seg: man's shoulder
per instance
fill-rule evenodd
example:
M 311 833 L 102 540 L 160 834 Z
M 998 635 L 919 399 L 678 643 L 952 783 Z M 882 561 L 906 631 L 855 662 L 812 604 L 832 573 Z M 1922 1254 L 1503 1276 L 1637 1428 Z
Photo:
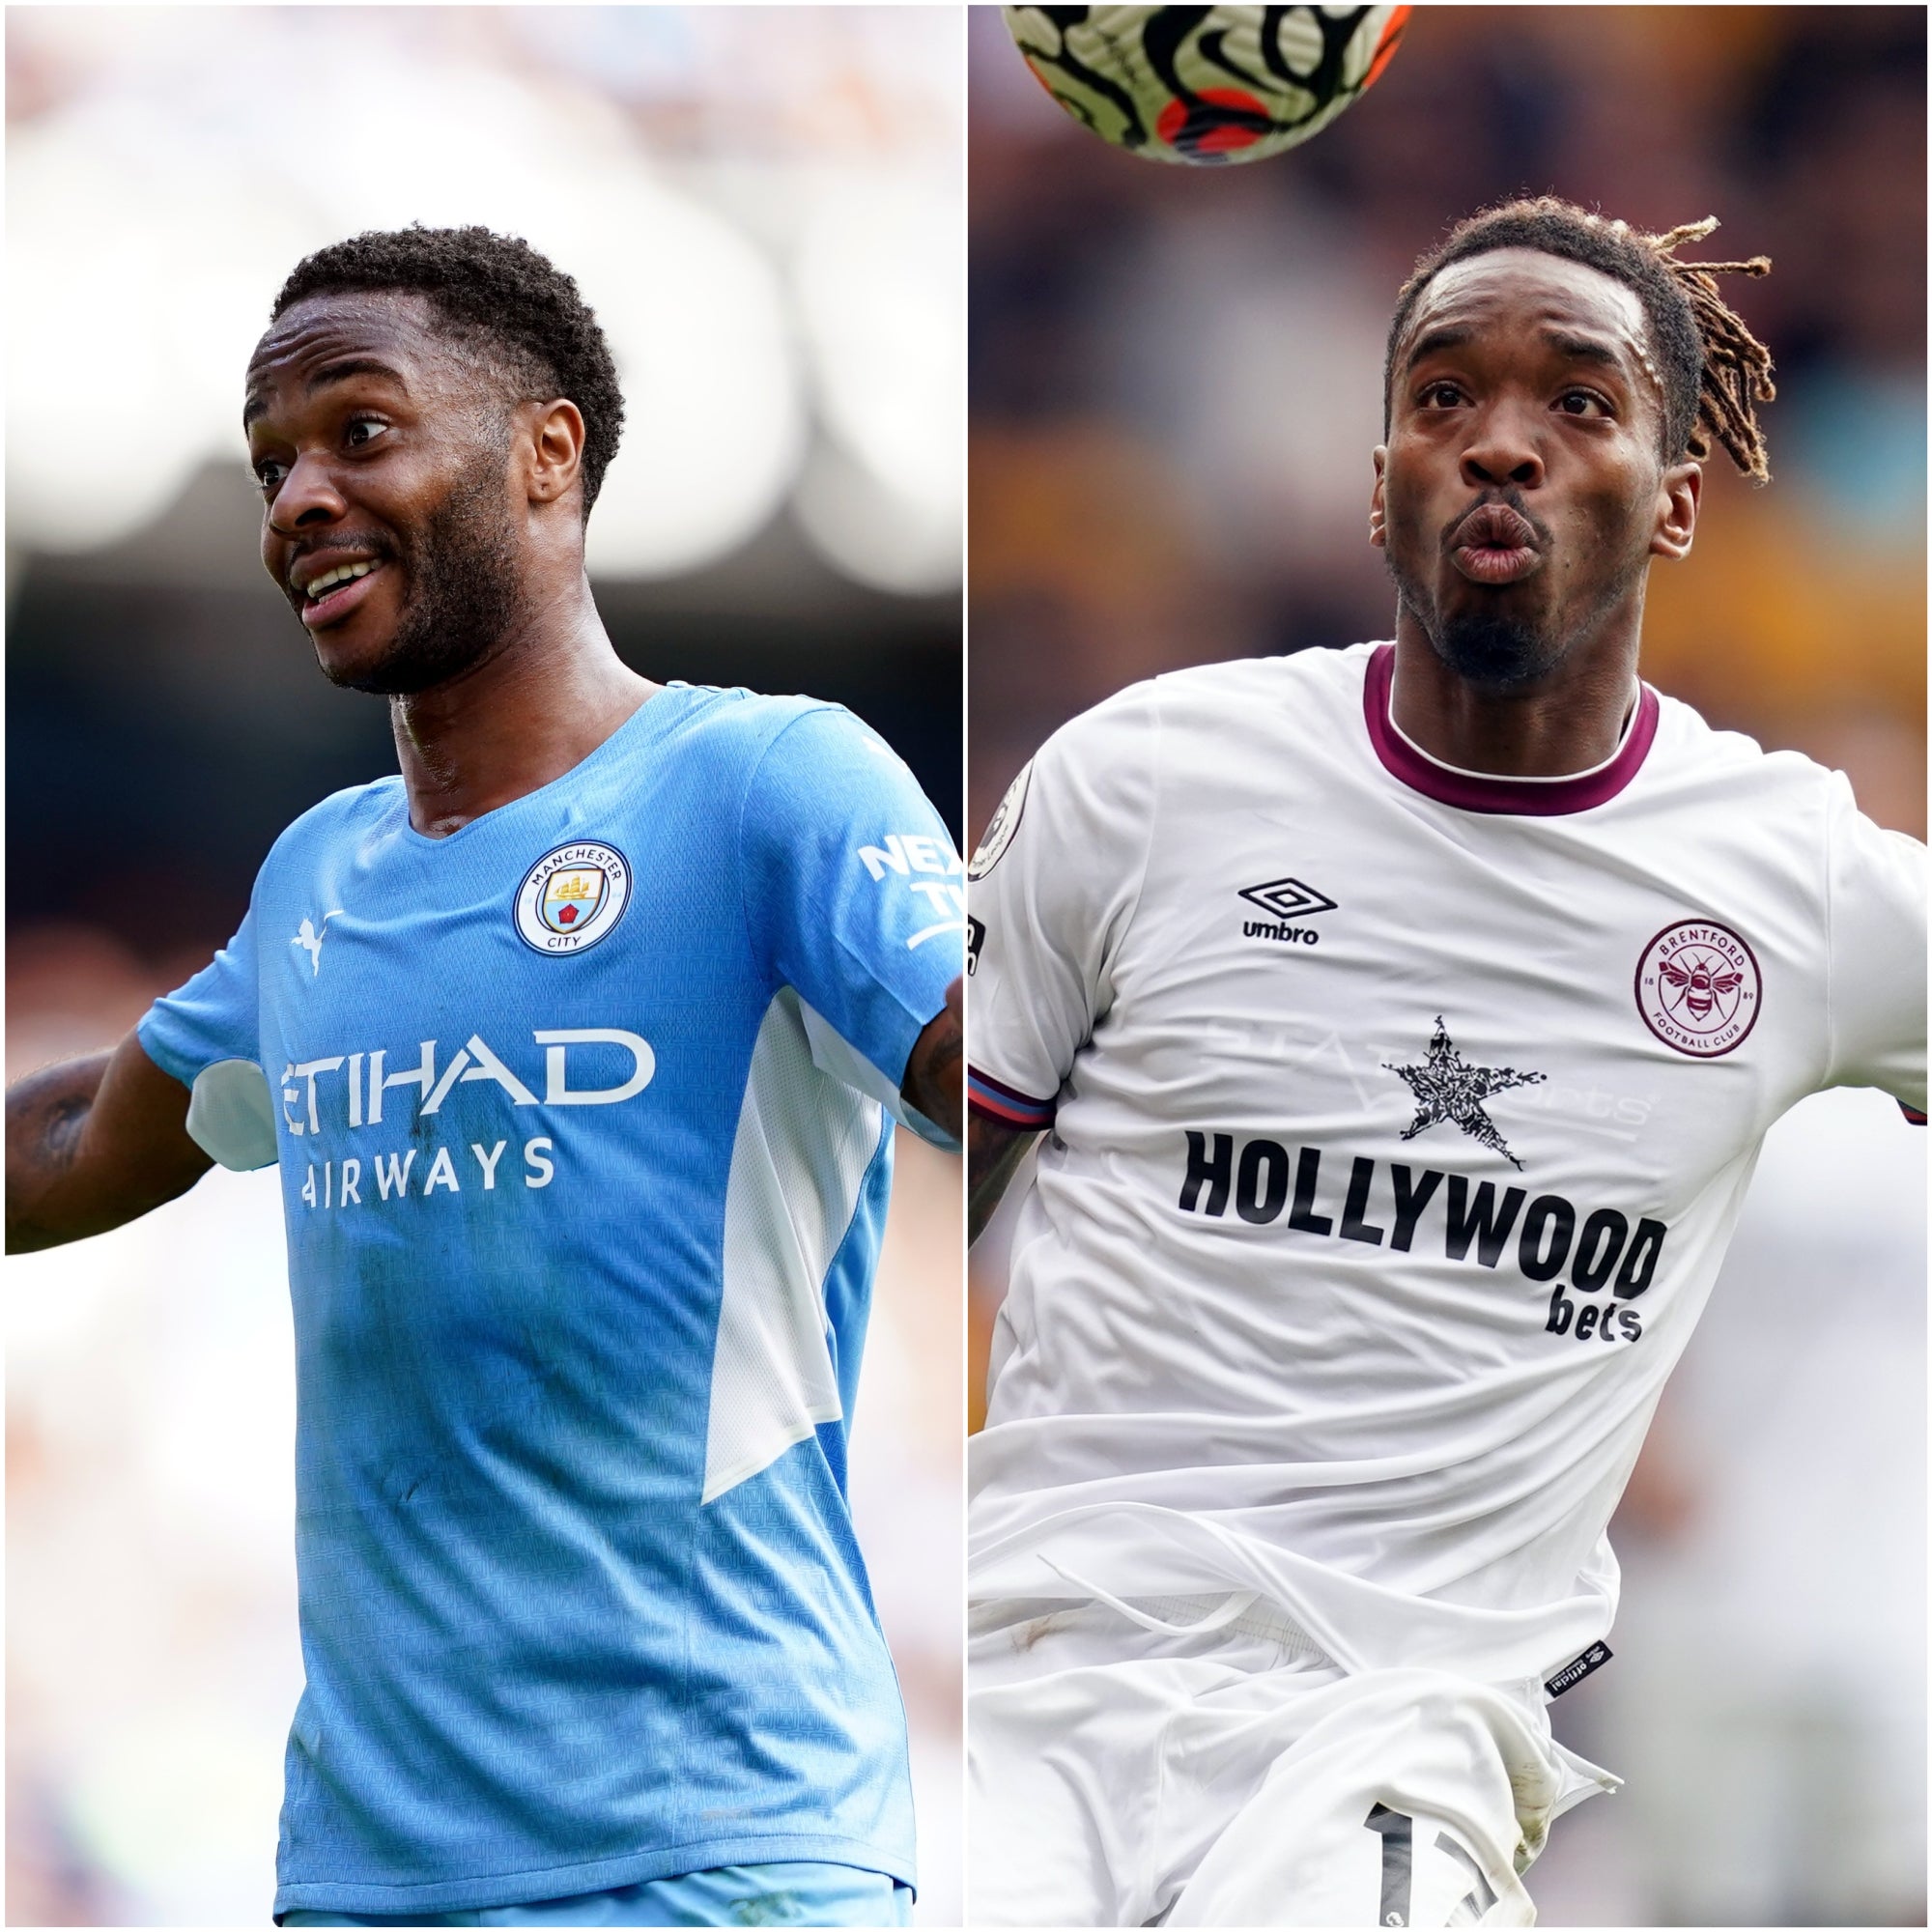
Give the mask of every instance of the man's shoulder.
M 749 776 L 781 742 L 790 763 L 842 762 L 869 752 L 896 761 L 896 755 L 871 728 L 841 703 L 802 694 L 770 695 L 739 687 L 672 686 L 692 701 L 677 729 L 685 750 L 717 766 L 736 766 Z
M 1756 804 L 1808 813 L 1818 810 L 1833 788 L 1847 783 L 1841 776 L 1796 750 L 1768 750 L 1746 732 L 1712 725 L 1690 703 L 1659 692 L 1658 730 L 1648 776 L 1663 787 L 1692 790 L 1708 789 L 1735 797 L 1747 796 Z
M 1258 702 L 1275 706 L 1300 706 L 1312 702 L 1345 700 L 1359 703 L 1368 663 L 1378 646 L 1371 642 L 1340 647 L 1310 647 L 1285 655 L 1260 656 L 1217 662 L 1166 672 L 1139 687 L 1171 710 L 1244 710 Z
M 1286 656 L 1254 657 L 1183 668 L 1125 687 L 1067 722 L 1053 735 L 1072 749 L 1142 727 L 1157 728 L 1165 740 L 1171 735 L 1199 740 L 1210 753 L 1231 727 L 1241 723 L 1264 723 L 1275 729 L 1316 725 L 1359 706 L 1367 665 L 1376 645 L 1363 643 L 1344 648 L 1310 648 Z
M 684 728 L 752 741 L 769 741 L 805 718 L 843 719 L 856 725 L 858 720 L 840 703 L 805 694 L 768 694 L 742 687 L 706 686 L 676 683 L 667 688 L 683 696 L 688 702 Z
M 1337 647 L 1312 646 L 1284 655 L 1267 655 L 1217 662 L 1166 673 L 1150 682 L 1179 697 L 1197 697 L 1205 701 L 1243 702 L 1256 696 L 1311 696 L 1317 694 L 1350 696 L 1359 701 L 1367 667 L 1378 645 L 1373 641 Z
M 326 796 L 290 822 L 271 846 L 263 870 L 294 852 L 312 850 L 317 843 L 364 833 L 373 826 L 400 816 L 407 820 L 408 803 L 401 775 L 390 774 L 363 783 L 343 788 Z

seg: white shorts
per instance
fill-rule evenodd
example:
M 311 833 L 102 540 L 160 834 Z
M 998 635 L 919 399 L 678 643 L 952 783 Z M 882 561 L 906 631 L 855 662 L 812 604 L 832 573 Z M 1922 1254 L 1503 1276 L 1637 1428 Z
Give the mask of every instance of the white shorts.
M 1520 1876 L 1540 1850 L 1551 1817 L 1615 1780 L 1554 1745 L 1536 1686 L 1515 1693 L 1434 1669 L 1389 1669 L 1349 1676 L 1265 1605 L 1220 1623 L 1239 1604 L 1208 1599 L 1136 1603 L 1136 1609 L 1171 1625 L 1215 1624 L 1193 1635 L 1145 1631 L 1104 1605 L 984 1605 L 975 1611 L 967 1720 L 971 1774 L 969 1922 L 993 1926 L 1527 1926 L 1536 1918 Z

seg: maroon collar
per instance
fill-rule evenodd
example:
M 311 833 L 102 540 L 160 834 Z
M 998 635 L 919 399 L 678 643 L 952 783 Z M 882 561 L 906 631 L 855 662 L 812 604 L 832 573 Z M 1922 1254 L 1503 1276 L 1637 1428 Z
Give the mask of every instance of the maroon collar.
M 1641 683 L 1636 716 L 1616 754 L 1604 766 L 1585 774 L 1560 779 L 1526 779 L 1466 773 L 1443 765 L 1417 751 L 1393 725 L 1390 705 L 1396 646 L 1382 643 L 1371 655 L 1365 679 L 1364 705 L 1368 736 L 1383 767 L 1405 784 L 1438 802 L 1472 812 L 1540 816 L 1567 814 L 1602 805 L 1621 792 L 1640 769 L 1657 731 L 1660 707 L 1656 692 Z

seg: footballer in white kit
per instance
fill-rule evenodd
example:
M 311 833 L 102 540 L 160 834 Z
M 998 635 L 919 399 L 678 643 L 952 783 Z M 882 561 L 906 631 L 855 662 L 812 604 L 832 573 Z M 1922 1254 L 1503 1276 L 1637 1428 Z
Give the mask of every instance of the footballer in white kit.
M 1880 1087 L 1923 1119 L 1925 849 L 1864 819 L 1843 776 L 1719 730 L 1634 677 L 1647 563 L 1688 551 L 1710 444 L 1761 478 L 1769 358 L 1675 248 L 1707 226 L 1652 238 L 1546 200 L 1465 222 L 1406 287 L 1390 336 L 1390 427 L 1372 514 L 1399 590 L 1395 641 L 1186 670 L 1130 688 L 1058 731 L 1009 791 L 973 867 L 969 1035 L 978 1214 L 1043 1132 L 993 1347 L 987 1425 L 971 1449 L 973 1920 L 991 1924 L 1532 1924 L 1521 1875 L 1562 1809 L 1616 1780 L 1552 1742 L 1545 1705 L 1606 1657 L 1618 1572 L 1604 1531 L 1722 1259 L 1766 1129 L 1799 1098 L 1834 1085 Z

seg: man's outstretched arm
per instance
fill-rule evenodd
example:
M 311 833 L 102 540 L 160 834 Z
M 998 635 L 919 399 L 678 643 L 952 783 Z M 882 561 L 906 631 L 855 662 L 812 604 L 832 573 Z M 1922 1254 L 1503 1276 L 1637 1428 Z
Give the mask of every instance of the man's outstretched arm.
M 961 1136 L 963 1106 L 963 978 L 955 978 L 947 990 L 945 1008 L 923 1028 L 910 1055 L 900 1091 L 905 1100 L 956 1143 Z
M 189 1090 L 153 1063 L 131 1031 L 113 1051 L 54 1064 L 14 1083 L 6 1093 L 6 1247 L 9 1254 L 36 1251 L 110 1230 L 185 1192 L 213 1163 L 185 1131 Z

